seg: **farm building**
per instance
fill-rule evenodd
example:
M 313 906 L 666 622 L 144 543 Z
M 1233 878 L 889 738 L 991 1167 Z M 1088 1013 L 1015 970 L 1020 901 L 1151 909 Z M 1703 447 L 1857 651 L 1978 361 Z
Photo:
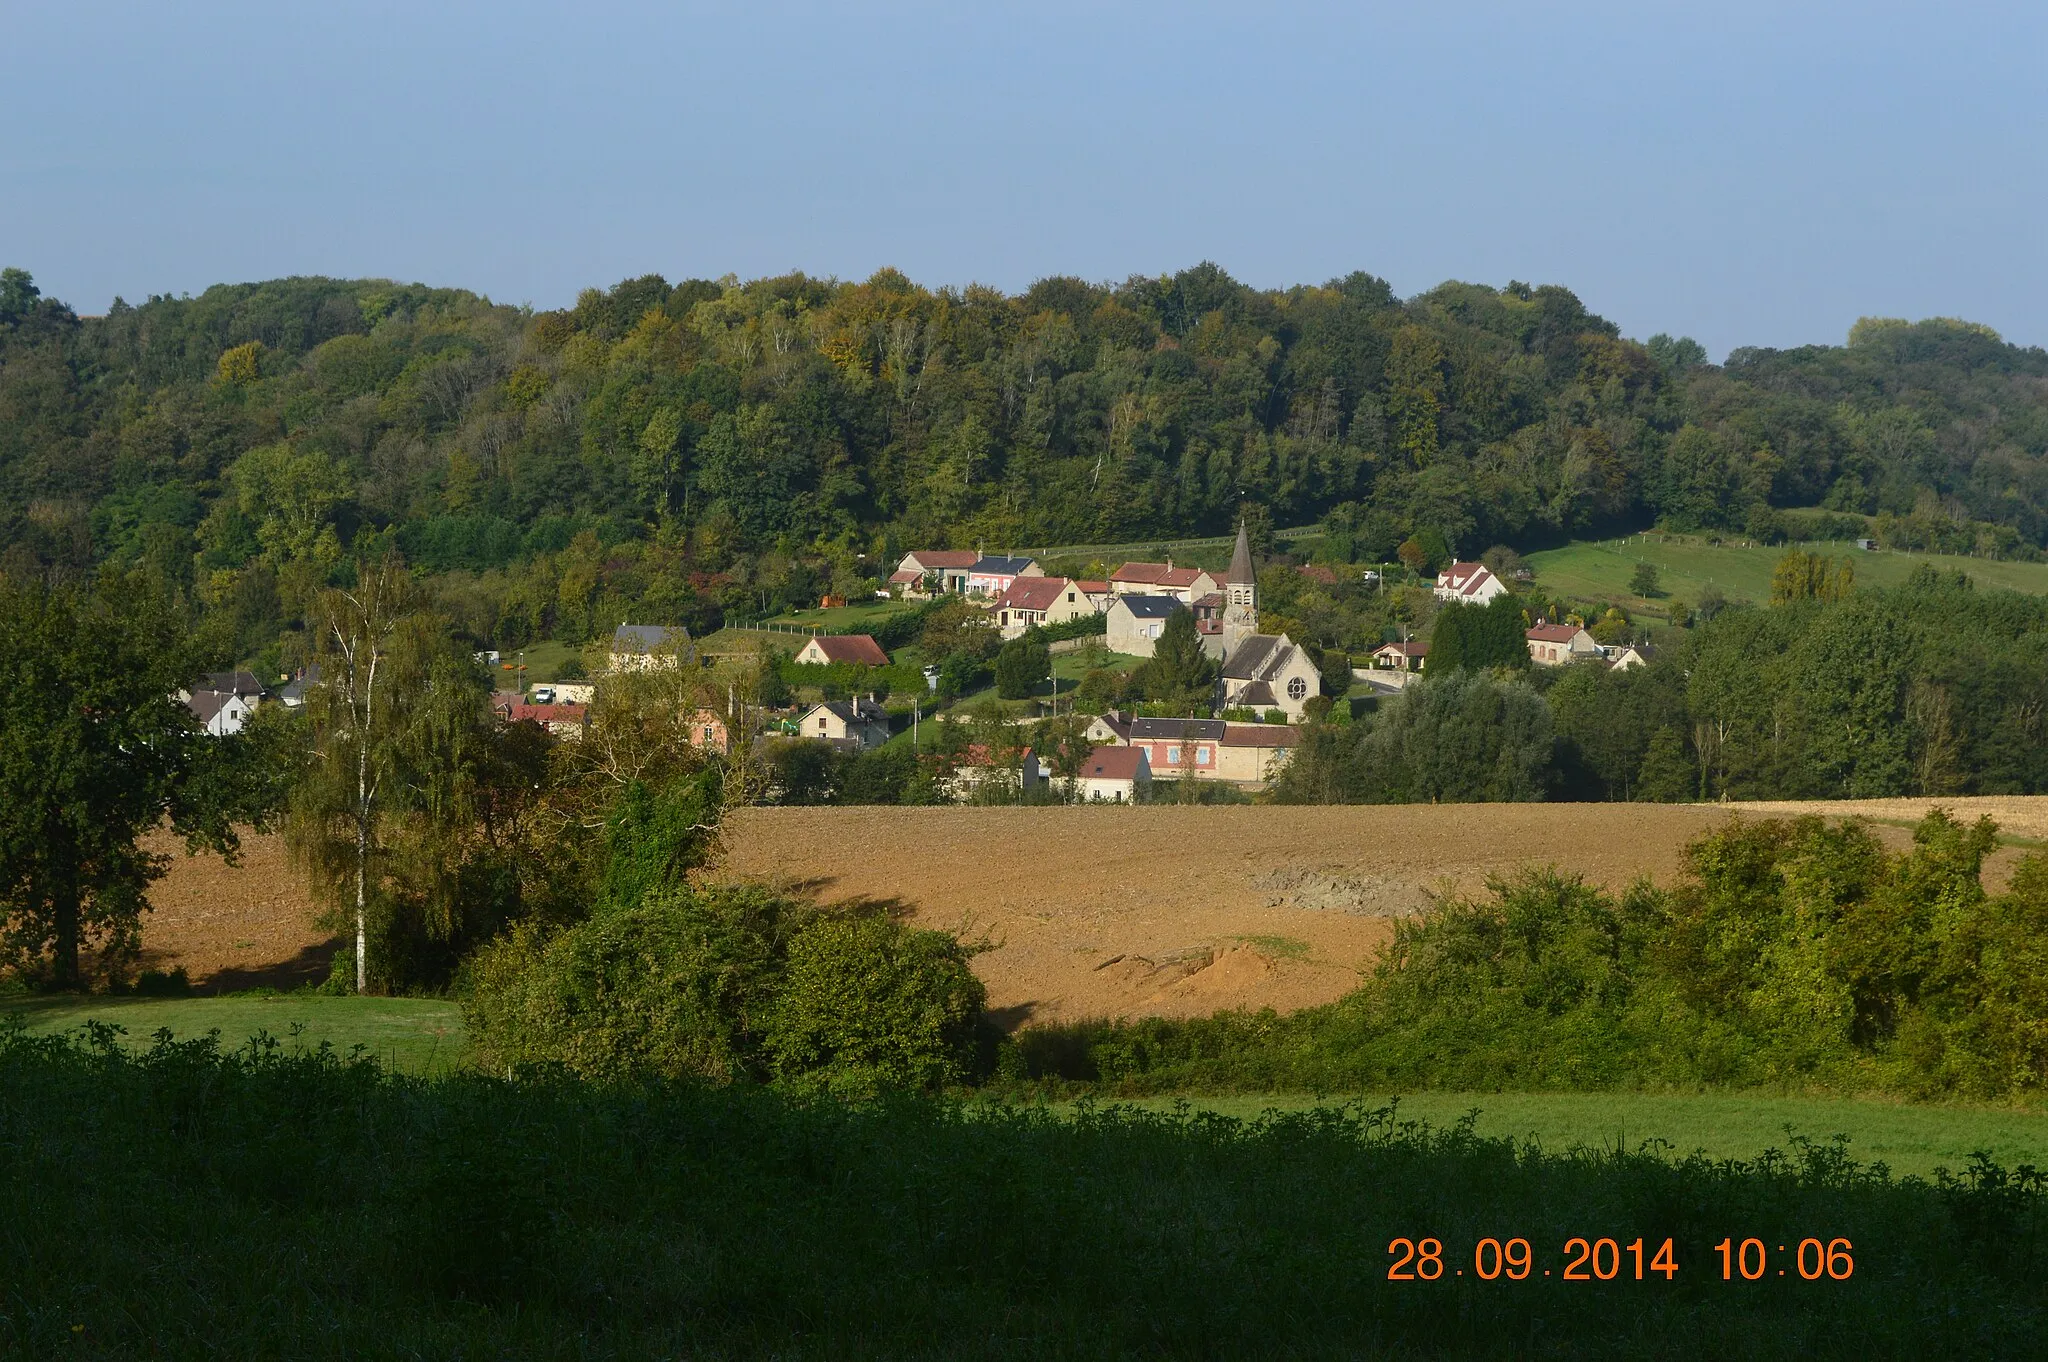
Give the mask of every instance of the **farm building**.
M 689 631 L 681 626 L 620 624 L 615 631 L 610 644 L 608 659 L 610 667 L 614 672 L 676 667 L 693 657 Z
M 864 634 L 835 636 L 815 635 L 794 656 L 794 662 L 807 665 L 828 665 L 838 663 L 849 663 L 874 667 L 888 666 L 887 654 L 872 636 Z

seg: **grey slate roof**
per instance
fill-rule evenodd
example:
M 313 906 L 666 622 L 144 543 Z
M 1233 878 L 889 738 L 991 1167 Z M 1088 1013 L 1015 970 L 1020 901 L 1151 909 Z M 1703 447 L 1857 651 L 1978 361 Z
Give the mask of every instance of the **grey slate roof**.
M 1169 616 L 1177 609 L 1185 608 L 1177 598 L 1166 595 L 1125 595 L 1118 598 L 1133 617 L 1144 619 L 1163 619 Z
M 611 645 L 613 651 L 650 653 L 664 646 L 673 639 L 685 643 L 689 637 L 687 629 L 680 626 L 673 627 L 650 625 L 620 624 L 615 631 Z
M 970 571 L 979 574 L 1021 575 L 1035 561 L 1029 557 L 995 556 L 983 556 L 976 561 Z
M 232 671 L 208 673 L 196 689 L 235 695 L 245 698 L 261 697 L 264 688 L 254 675 L 247 670 L 237 669 Z
M 1129 734 L 1130 741 L 1149 740 L 1221 740 L 1225 735 L 1226 725 L 1225 721 L 1182 718 L 1137 718 L 1132 723 Z
M 826 701 L 820 706 L 848 723 L 859 724 L 887 723 L 887 711 L 879 704 L 862 698 L 850 701 Z
M 1245 525 L 1241 520 L 1230 566 L 1225 580 L 1227 584 L 1255 584 L 1256 579 Z
M 1254 634 L 1243 639 L 1226 660 L 1222 672 L 1223 678 L 1231 680 L 1252 680 L 1271 673 L 1274 668 L 1284 663 L 1294 646 L 1281 636 Z

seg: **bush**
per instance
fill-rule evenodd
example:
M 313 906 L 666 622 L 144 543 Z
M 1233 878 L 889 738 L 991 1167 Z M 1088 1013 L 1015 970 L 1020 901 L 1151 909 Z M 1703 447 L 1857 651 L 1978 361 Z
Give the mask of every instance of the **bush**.
M 777 1076 L 816 1083 L 838 1092 L 863 1094 L 889 1090 L 932 1090 L 967 1079 L 973 1071 L 977 1031 L 986 998 L 985 988 L 968 967 L 969 952 L 954 938 L 940 932 L 908 929 L 880 914 L 814 917 L 793 939 L 767 1045 Z
M 605 912 L 550 938 L 528 924 L 477 954 L 463 980 L 462 1007 L 475 1053 L 485 1069 L 502 1072 L 555 1066 L 586 1079 L 658 1076 L 726 1083 L 770 1079 L 851 1092 L 934 1088 L 969 1076 L 985 993 L 966 965 L 967 951 L 945 934 L 909 929 L 882 915 L 832 914 L 755 885 L 731 884 L 673 891 Z

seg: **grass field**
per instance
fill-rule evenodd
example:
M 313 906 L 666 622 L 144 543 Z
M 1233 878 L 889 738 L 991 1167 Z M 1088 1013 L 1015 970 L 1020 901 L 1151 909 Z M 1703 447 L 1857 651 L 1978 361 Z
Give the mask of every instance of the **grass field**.
M 1612 541 L 1584 542 L 1528 555 L 1538 588 L 1551 595 L 1612 601 L 1653 614 L 1663 614 L 1673 598 L 1694 606 L 1708 584 L 1716 585 L 1727 599 L 1763 602 L 1769 598 L 1772 571 L 1789 546 L 1708 545 L 1701 539 L 1651 534 Z M 1981 585 L 2003 587 L 2036 594 L 2048 594 L 2048 564 L 2005 562 L 1976 558 L 1892 552 L 1864 552 L 1842 542 L 1800 545 L 1812 552 L 1851 556 L 1858 583 L 1883 586 L 1903 582 L 1918 563 L 1929 563 L 1942 572 L 1964 571 Z M 1629 580 L 1638 562 L 1648 561 L 1659 567 L 1664 598 L 1647 602 L 1629 591 Z
M 1578 1148 L 1634 1152 L 1658 1141 L 1678 1158 L 1697 1152 L 1714 1159 L 1754 1159 L 1768 1149 L 1789 1150 L 1787 1131 L 1818 1142 L 1846 1134 L 1850 1154 L 1862 1163 L 1885 1163 L 1894 1174 L 1931 1178 L 1939 1167 L 1960 1171 L 1981 1150 L 2003 1165 L 2048 1167 L 2048 1109 L 1910 1104 L 1877 1100 L 1747 1094 L 1529 1093 L 1423 1092 L 1363 1099 L 1376 1104 L 1397 1103 L 1400 1116 L 1446 1127 L 1476 1109 L 1475 1132 L 1482 1137 L 1511 1137 L 1555 1154 Z M 1288 1110 L 1315 1106 L 1315 1099 L 1248 1097 L 1192 1098 L 1193 1108 L 1249 1119 L 1270 1108 Z M 1135 1105 L 1158 1111 L 1172 1108 L 1170 1099 L 1139 1099 Z
M 2040 1355 L 2048 1209 L 2035 1183 L 1987 1166 L 1941 1186 L 1872 1175 L 1822 1143 L 1769 1162 L 1721 1163 L 1603 1152 L 1553 1153 L 1461 1131 L 1421 1128 L 1367 1107 L 1280 1113 L 1244 1123 L 1212 1113 L 1084 1107 L 1067 1112 L 914 1100 L 845 1104 L 741 1087 L 392 1079 L 372 1070 L 276 1055 L 224 1059 L 197 1048 L 95 1053 L 0 1036 L 0 1222 L 9 1226 L 9 1272 L 0 1275 L 0 1356 L 223 1357 L 1331 1358 L 1394 1357 L 2005 1358 Z M 1751 1279 L 1723 1278 L 1714 1245 L 1751 1237 L 1759 1258 Z
M 573 645 L 549 639 L 503 655 L 502 663 L 515 665 L 524 663 L 523 681 L 528 686 L 559 680 L 562 667 L 573 657 L 580 659 L 580 649 Z M 504 689 L 515 688 L 518 671 L 505 671 L 500 667 L 497 684 Z
M 73 996 L 16 997 L 0 1000 L 0 1018 L 19 1017 L 30 1034 L 77 1032 L 90 1019 L 124 1027 L 130 1047 L 147 1046 L 158 1028 L 168 1028 L 178 1040 L 192 1040 L 217 1030 L 224 1049 L 238 1048 L 261 1031 L 291 1046 L 314 1047 L 325 1041 L 345 1056 L 358 1045 L 392 1071 L 416 1074 L 447 1072 L 459 1064 L 465 1048 L 463 1024 L 455 1003 L 438 999 L 333 997 L 306 993 L 198 998 L 77 997 Z

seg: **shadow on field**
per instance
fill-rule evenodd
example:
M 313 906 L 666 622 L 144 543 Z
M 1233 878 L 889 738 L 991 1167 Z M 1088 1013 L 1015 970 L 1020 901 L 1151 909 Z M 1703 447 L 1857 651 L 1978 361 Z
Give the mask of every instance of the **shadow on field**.
M 329 977 L 334 957 L 343 945 L 343 939 L 337 936 L 325 942 L 303 948 L 290 960 L 245 968 L 224 968 L 194 983 L 194 993 L 201 996 L 213 996 L 261 987 L 287 991 L 309 984 L 318 984 Z

